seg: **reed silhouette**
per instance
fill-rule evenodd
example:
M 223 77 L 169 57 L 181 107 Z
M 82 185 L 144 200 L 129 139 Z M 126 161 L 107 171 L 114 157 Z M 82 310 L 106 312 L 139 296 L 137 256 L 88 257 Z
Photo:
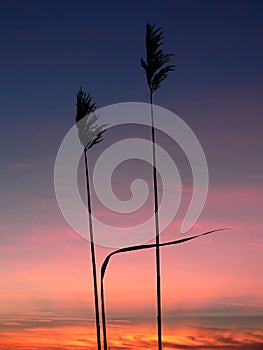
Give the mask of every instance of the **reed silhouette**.
M 89 226 L 89 233 L 93 276 L 94 298 L 95 314 L 96 326 L 97 344 L 98 350 L 101 350 L 100 319 L 99 310 L 98 289 L 95 251 L 92 218 L 91 196 L 90 189 L 89 172 L 87 150 L 102 141 L 105 130 L 105 125 L 97 126 L 98 117 L 95 113 L 96 108 L 96 104 L 92 101 L 92 97 L 80 88 L 76 96 L 77 98 L 77 104 L 76 102 L 77 111 L 75 119 L 78 130 L 79 139 L 84 149 L 83 148 L 85 167 L 86 183 Z
M 153 102 L 153 93 L 161 87 L 161 82 L 166 79 L 169 72 L 174 70 L 175 65 L 166 65 L 174 54 L 164 54 L 162 50 L 163 41 L 163 32 L 161 28 L 147 23 L 146 28 L 145 44 L 146 46 L 146 61 L 141 57 L 141 67 L 145 70 L 147 82 L 149 89 L 149 99 L 151 107 L 151 130 L 152 146 L 153 168 L 154 203 L 155 226 L 156 240 L 156 274 L 157 306 L 157 316 L 158 338 L 158 349 L 162 350 L 162 334 L 161 291 L 161 278 L 160 249 L 158 203 L 158 186 L 157 181 L 156 160 L 155 137 Z

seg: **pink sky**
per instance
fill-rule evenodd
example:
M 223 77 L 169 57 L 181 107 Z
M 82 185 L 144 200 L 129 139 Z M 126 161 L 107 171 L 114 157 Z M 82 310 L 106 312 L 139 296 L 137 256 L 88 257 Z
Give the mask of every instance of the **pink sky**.
M 220 227 L 230 227 L 231 230 L 220 232 L 179 246 L 162 248 L 163 309 L 168 314 L 176 311 L 205 313 L 213 311 L 230 314 L 261 314 L 263 309 L 261 269 L 263 241 L 261 235 L 260 209 L 262 206 L 263 190 L 252 186 L 243 189 L 222 187 L 211 188 L 203 213 L 195 226 L 188 234 L 194 234 Z M 70 312 L 78 310 L 83 306 L 89 310 L 87 317 L 93 315 L 89 244 L 70 229 L 61 216 L 50 206 L 48 219 L 40 224 L 26 222 L 11 232 L 6 231 L 5 244 L 1 244 L 1 300 L 1 314 L 48 311 L 53 308 Z M 138 314 L 146 312 L 153 317 L 155 312 L 154 301 L 154 251 L 136 252 L 113 257 L 107 271 L 105 286 L 109 314 Z M 161 240 L 166 241 L 180 237 L 178 225 L 180 218 L 180 211 L 178 217 L 162 235 Z M 111 250 L 97 246 L 98 266 Z M 39 199 L 40 207 L 45 207 L 43 200 Z

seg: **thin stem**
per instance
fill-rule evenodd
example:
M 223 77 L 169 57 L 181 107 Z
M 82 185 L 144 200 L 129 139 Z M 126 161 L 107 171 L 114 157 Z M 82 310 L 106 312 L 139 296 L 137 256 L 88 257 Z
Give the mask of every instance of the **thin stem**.
M 157 181 L 156 158 L 155 134 L 154 120 L 153 107 L 153 94 L 151 90 L 150 93 L 151 115 L 151 122 L 152 126 L 151 130 L 152 142 L 153 167 L 153 172 L 154 194 L 154 207 L 155 219 L 156 241 L 156 279 L 157 301 L 157 317 L 158 339 L 158 350 L 162 350 L 162 330 L 161 297 L 161 284 L 160 251 L 160 247 L 159 226 L 158 203 L 158 188 Z
M 103 336 L 103 338 L 104 350 L 107 350 L 107 337 L 106 320 L 105 302 L 104 297 L 104 281 L 102 276 L 101 279 L 101 302 L 102 318 Z
M 85 148 L 84 150 L 85 166 L 86 177 L 87 193 L 87 201 L 88 209 L 89 221 L 90 243 L 90 244 L 92 263 L 93 276 L 94 290 L 95 313 L 96 324 L 97 342 L 98 350 L 101 350 L 100 327 L 99 307 L 98 294 L 97 278 L 96 263 L 95 248 L 94 244 L 93 231 L 92 219 L 91 200 L 90 189 L 89 174 L 88 165 L 87 152 Z

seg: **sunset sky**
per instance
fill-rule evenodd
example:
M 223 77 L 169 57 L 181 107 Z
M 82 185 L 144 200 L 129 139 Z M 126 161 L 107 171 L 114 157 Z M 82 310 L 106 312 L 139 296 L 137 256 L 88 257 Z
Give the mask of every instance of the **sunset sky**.
M 165 34 L 165 49 L 175 54 L 173 60 L 176 66 L 155 96 L 155 103 L 176 113 L 191 127 L 201 143 L 208 163 L 210 182 L 208 197 L 202 214 L 187 236 L 222 227 L 232 228 L 179 246 L 162 248 L 162 290 L 165 349 L 233 349 L 260 350 L 263 345 L 263 243 L 262 228 L 263 184 L 262 140 L 263 126 L 262 108 L 263 68 L 263 4 L 260 0 L 186 1 L 179 0 L 151 1 L 19 1 L 11 0 L 0 4 L 1 85 L 0 192 L 0 349 L 95 349 L 95 338 L 91 267 L 89 243 L 72 230 L 62 215 L 57 204 L 54 187 L 54 165 L 58 149 L 65 135 L 74 124 L 75 112 L 75 95 L 81 85 L 92 94 L 99 108 L 121 102 L 148 102 L 148 94 L 144 72 L 140 66 L 140 58 L 145 56 L 144 39 L 146 22 L 162 26 Z M 153 251 L 124 254 L 113 257 L 105 279 L 107 311 L 111 349 L 156 348 L 155 309 L 155 256 Z M 161 236 L 161 241 L 183 238 L 179 228 L 192 193 L 190 168 L 183 154 L 172 142 L 159 135 L 159 143 L 165 147 L 177 163 L 184 189 L 181 206 L 174 220 Z M 139 161 L 133 160 L 116 170 L 113 188 L 122 200 L 129 200 L 131 179 L 142 177 L 151 185 L 151 168 Z M 94 213 L 97 217 L 125 228 L 135 220 L 142 220 L 152 213 L 152 189 L 143 211 L 130 216 L 115 216 L 102 208 L 93 197 Z M 130 127 L 113 130 L 106 133 L 104 145 L 129 137 L 147 137 L 147 131 Z M 96 245 L 98 267 L 112 249 Z M 103 147 L 103 143 L 90 152 L 91 166 Z M 80 163 L 79 178 L 83 199 L 83 167 Z

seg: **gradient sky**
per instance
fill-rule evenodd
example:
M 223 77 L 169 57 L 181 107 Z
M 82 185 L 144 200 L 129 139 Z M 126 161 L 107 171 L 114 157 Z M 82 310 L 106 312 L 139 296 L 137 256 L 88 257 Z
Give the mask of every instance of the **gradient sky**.
M 175 248 L 165 248 L 162 252 L 163 292 L 163 307 L 166 318 L 179 314 L 235 316 L 262 315 L 263 307 L 262 289 L 263 255 L 262 219 L 263 191 L 262 133 L 263 129 L 262 107 L 263 69 L 262 17 L 263 5 L 262 1 L 181 1 L 173 0 L 144 2 L 140 1 L 57 1 L 17 1 L 1 2 L 0 9 L 1 80 L 0 109 L 1 120 L 0 155 L 1 180 L 0 185 L 0 315 L 7 318 L 26 316 L 38 317 L 93 318 L 93 308 L 89 245 L 68 226 L 57 205 L 53 185 L 53 171 L 56 154 L 63 138 L 74 122 L 75 108 L 75 94 L 81 84 L 94 97 L 99 108 L 119 102 L 139 101 L 146 102 L 148 97 L 144 73 L 140 66 L 140 57 L 144 55 L 144 41 L 145 23 L 149 21 L 163 27 L 167 52 L 174 52 L 175 72 L 171 74 L 155 97 L 155 103 L 171 110 L 185 120 L 197 135 L 206 155 L 210 177 L 210 190 L 204 210 L 195 226 L 189 233 L 198 233 L 218 227 L 231 227 L 231 230 Z M 154 263 L 154 252 L 128 254 L 113 258 L 106 280 L 108 316 L 123 319 L 131 316 L 155 318 Z M 189 170 L 184 159 L 178 165 L 184 180 L 184 201 L 176 219 L 162 235 L 162 241 L 176 237 L 185 207 L 189 200 Z M 148 169 L 134 165 L 128 175 L 126 167 L 120 167 L 116 182 L 119 195 L 124 197 L 129 185 L 130 178 L 143 172 L 147 179 Z M 127 130 L 118 131 L 104 138 L 110 142 L 118 136 L 125 137 Z M 99 265 L 110 249 L 97 247 Z M 95 211 L 113 221 L 106 212 L 101 214 L 94 198 Z M 125 226 L 128 218 L 118 218 L 119 224 Z M 167 149 L 173 148 L 167 141 Z

